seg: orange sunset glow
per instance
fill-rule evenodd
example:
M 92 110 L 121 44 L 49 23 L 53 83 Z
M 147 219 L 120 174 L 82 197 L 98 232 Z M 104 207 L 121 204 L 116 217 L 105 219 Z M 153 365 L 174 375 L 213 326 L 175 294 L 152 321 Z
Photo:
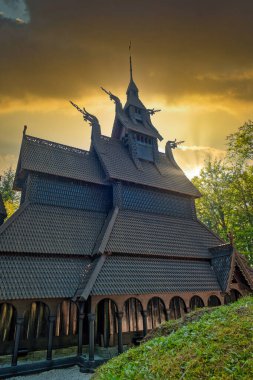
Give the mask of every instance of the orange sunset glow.
M 0 174 L 10 166 L 16 167 L 24 124 L 28 126 L 28 134 L 69 145 L 88 149 L 90 144 L 90 126 L 84 123 L 81 116 L 69 103 L 70 99 L 98 117 L 103 134 L 110 135 L 114 118 L 114 105 L 101 90 L 100 85 L 116 94 L 124 104 L 126 90 L 129 80 L 128 40 L 132 40 L 133 75 L 140 92 L 140 98 L 147 107 L 162 110 L 153 117 L 153 123 L 164 138 L 159 149 L 164 150 L 166 141 L 176 139 L 185 141 L 175 152 L 176 160 L 190 178 L 198 174 L 206 158 L 223 157 L 227 135 L 236 131 L 239 126 L 252 117 L 253 95 L 253 75 L 252 24 L 253 2 L 249 0 L 240 1 L 234 0 L 137 0 L 95 0 L 91 1 L 81 0 L 45 0 L 41 1 L 25 0 L 8 1 L 0 0 L 0 128 Z

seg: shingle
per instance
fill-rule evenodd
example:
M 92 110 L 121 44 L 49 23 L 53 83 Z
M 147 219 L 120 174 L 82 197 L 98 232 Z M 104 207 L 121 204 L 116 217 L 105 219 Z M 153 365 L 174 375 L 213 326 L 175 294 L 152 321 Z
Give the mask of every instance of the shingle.
M 79 210 L 68 208 L 36 204 L 21 205 L 22 208 L 7 222 L 0 228 L 0 252 L 21 252 L 34 254 L 35 253 L 50 253 L 74 255 L 87 255 L 91 254 L 98 236 L 106 218 L 106 214 L 97 212 Z
M 73 297 L 78 286 L 82 273 L 89 264 L 90 260 L 88 257 L 83 257 L 77 256 L 73 257 L 38 255 L 1 254 L 0 279 L 0 300 L 15 299 L 52 298 L 61 297 L 65 298 Z
M 127 210 L 120 210 L 116 220 L 105 251 L 110 252 L 137 254 L 147 254 L 171 256 L 182 257 L 195 257 L 212 258 L 208 248 L 222 243 L 221 241 L 199 222 L 190 219 L 176 218 L 163 215 L 139 212 Z
M 161 137 L 158 132 L 155 128 L 153 129 L 145 127 L 146 126 L 140 123 L 133 123 L 133 122 L 124 112 L 124 115 L 117 113 L 117 115 L 116 115 L 120 122 L 122 126 L 126 128 L 135 132 L 150 136 L 150 137 L 159 138 L 161 139 Z M 117 134 L 115 130 L 117 128 L 119 128 L 119 126 L 114 124 L 114 128 L 112 134 L 112 136 L 118 135 Z
M 232 260 L 233 248 L 229 245 L 225 244 L 215 247 L 211 248 L 210 250 L 212 253 L 212 258 L 211 263 L 216 274 L 219 283 L 221 287 L 222 291 L 226 291 L 228 284 L 229 276 L 231 268 Z
M 25 135 L 22 142 L 19 165 L 17 177 L 22 170 L 27 170 L 64 177 L 100 184 L 105 184 L 105 175 L 97 157 L 94 153 L 48 141 Z
M 100 140 L 96 142 L 96 147 L 102 160 L 110 178 L 134 183 L 171 191 L 196 197 L 200 196 L 199 192 L 193 185 L 180 168 L 173 165 L 167 158 L 165 154 L 159 153 L 160 160 L 156 167 L 152 162 L 142 161 L 143 170 L 138 170 L 130 156 L 128 149 L 123 145 L 122 141 L 104 136 L 101 136 Z
M 157 293 L 176 292 L 215 291 L 220 289 L 217 279 L 208 261 L 178 260 L 171 260 L 164 258 L 148 258 L 120 256 L 115 255 L 107 258 L 98 276 L 91 293 L 93 295 L 128 294 L 148 294 Z

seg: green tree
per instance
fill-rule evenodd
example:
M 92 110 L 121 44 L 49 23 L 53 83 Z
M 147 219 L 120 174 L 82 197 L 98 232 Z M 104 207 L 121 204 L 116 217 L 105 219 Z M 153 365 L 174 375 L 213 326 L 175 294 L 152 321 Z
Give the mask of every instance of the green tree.
M 19 194 L 15 191 L 13 189 L 13 183 L 15 175 L 15 174 L 11 167 L 9 169 L 5 171 L 0 180 L 0 192 L 2 196 L 7 213 L 7 217 L 10 217 L 15 211 L 18 208 L 19 204 L 20 198 Z
M 232 134 L 227 137 L 228 153 L 230 159 L 233 159 L 235 156 L 237 164 L 240 159 L 243 163 L 246 160 L 252 160 L 253 158 L 253 122 L 251 121 L 247 121 L 243 126 L 239 127 L 238 131 L 236 133 Z
M 233 236 L 233 242 L 238 251 L 247 255 L 250 262 L 253 264 L 253 167 L 251 161 L 253 157 L 253 126 L 251 122 L 247 122 L 238 131 L 227 138 L 227 144 L 228 148 L 226 157 L 223 161 L 219 160 L 207 161 L 204 166 L 199 176 L 194 178 L 193 182 L 203 195 L 196 203 L 197 212 L 199 219 L 226 241 Z

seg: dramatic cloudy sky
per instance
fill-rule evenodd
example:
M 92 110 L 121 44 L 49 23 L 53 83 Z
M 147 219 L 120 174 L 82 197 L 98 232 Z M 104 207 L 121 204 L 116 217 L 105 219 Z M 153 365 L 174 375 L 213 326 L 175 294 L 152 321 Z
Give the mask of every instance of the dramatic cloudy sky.
M 207 155 L 220 156 L 225 147 L 225 138 L 247 120 L 253 118 L 253 31 L 252 27 L 253 11 L 253 0 L 52 0 L 0 0 L 0 173 L 11 164 L 15 167 L 21 140 L 23 125 L 28 125 L 28 134 L 84 148 L 89 148 L 90 132 L 89 126 L 84 124 L 81 116 L 67 101 L 71 99 L 99 117 L 103 133 L 109 136 L 114 116 L 114 106 L 100 89 L 101 85 L 125 99 L 125 91 L 129 80 L 128 57 L 128 45 L 131 38 L 134 67 L 134 78 L 140 90 L 140 96 L 145 105 L 163 109 L 152 120 L 164 138 L 161 149 L 167 140 L 176 138 L 185 140 L 183 147 L 175 153 L 177 160 L 190 176 L 198 169 Z

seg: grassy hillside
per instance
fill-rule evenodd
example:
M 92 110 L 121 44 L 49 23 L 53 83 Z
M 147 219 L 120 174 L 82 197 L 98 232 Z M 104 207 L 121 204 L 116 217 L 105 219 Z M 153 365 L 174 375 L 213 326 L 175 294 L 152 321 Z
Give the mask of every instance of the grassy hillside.
M 179 321 L 172 321 L 166 322 L 154 333 L 156 337 L 143 343 L 140 347 L 134 348 L 108 362 L 97 370 L 91 379 L 102 380 L 160 379 L 185 380 L 207 379 L 216 380 L 230 379 L 237 380 L 241 379 L 248 380 L 253 380 L 253 297 L 247 297 L 231 305 L 217 308 L 210 313 L 201 311 L 202 316 L 194 312 L 185 322 Z

